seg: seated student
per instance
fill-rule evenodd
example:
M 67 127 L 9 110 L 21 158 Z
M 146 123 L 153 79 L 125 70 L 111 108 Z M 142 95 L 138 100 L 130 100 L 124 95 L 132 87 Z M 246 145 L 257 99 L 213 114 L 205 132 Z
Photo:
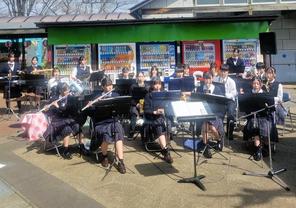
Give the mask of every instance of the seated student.
M 129 134 L 129 138 L 132 138 L 134 134 L 135 131 L 137 118 L 138 118 L 143 110 L 143 103 L 140 103 L 140 100 L 136 99 L 133 98 L 132 101 L 130 110 L 131 116 L 130 130 Z M 149 91 L 149 87 L 145 84 L 145 77 L 143 72 L 139 72 L 137 76 L 137 83 L 133 84 L 130 89 L 130 93 L 129 93 L 132 97 L 133 93 L 133 89 L 134 89 L 138 87 L 142 87 L 146 89 L 146 93 L 147 92 Z
M 215 140 L 217 140 L 217 145 L 214 147 L 217 147 L 217 150 L 222 151 L 223 147 L 223 138 L 225 133 L 224 132 L 223 122 L 221 118 L 224 116 L 223 112 L 216 114 L 216 120 L 205 122 L 202 126 L 202 136 L 204 145 L 208 144 L 208 133 L 210 130 L 213 135 Z M 198 92 L 201 93 L 206 94 L 223 95 L 223 94 L 222 90 L 214 85 L 213 84 L 213 77 L 211 73 L 206 71 L 203 75 L 204 81 L 204 85 L 203 85 L 198 88 Z M 207 158 L 211 158 L 212 156 L 211 152 L 209 147 L 207 147 L 204 152 L 204 156 Z
M 115 123 L 114 125 L 114 120 L 111 115 L 105 118 L 101 118 L 100 120 L 94 120 L 95 131 L 96 139 L 100 145 L 102 153 L 102 158 L 101 163 L 103 167 L 108 167 L 109 164 L 107 152 L 108 152 L 108 145 L 115 142 L 116 153 L 119 160 L 118 166 L 118 170 L 121 174 L 125 174 L 126 170 L 125 165 L 123 159 L 123 147 L 124 131 L 122 126 L 118 120 L 116 119 Z M 118 93 L 112 92 L 113 88 L 112 80 L 108 78 L 104 78 L 102 81 L 102 85 L 103 89 L 102 95 L 109 93 L 103 99 L 112 97 L 116 97 L 120 95 Z M 112 134 L 114 133 L 115 135 Z
M 156 67 L 155 65 L 151 67 L 150 72 L 149 79 L 146 81 L 153 81 L 160 78 L 160 73 L 158 67 L 157 69 L 157 65 Z
M 265 84 L 267 80 L 265 73 L 265 68 L 266 70 L 265 64 L 261 62 L 258 62 L 256 65 L 257 75 L 260 79 L 263 85 L 264 84 Z
M 38 86 L 32 86 L 34 85 L 30 86 L 29 87 L 27 91 L 28 94 L 24 97 L 27 99 L 30 99 L 31 101 L 33 98 L 36 104 L 36 107 L 39 108 L 40 106 L 41 95 L 42 91 L 42 87 Z M 42 70 L 42 68 L 39 64 L 38 66 L 38 58 L 39 57 L 35 56 L 31 59 L 31 66 L 28 66 L 25 71 L 26 74 L 37 74 L 38 72 L 38 70 Z
M 190 76 L 190 68 L 188 64 L 183 64 L 182 66 L 183 72 L 183 76 L 186 77 L 186 76 Z
M 176 67 L 175 72 L 172 76 L 172 78 L 183 78 L 183 74 L 184 72 L 182 68 L 177 68 Z
M 285 110 L 281 104 L 283 96 L 283 88 L 282 84 L 277 81 L 276 80 L 276 69 L 273 67 L 268 67 L 265 72 L 267 80 L 265 85 L 262 88 L 263 90 L 275 98 L 276 109 L 275 116 L 276 114 L 275 119 L 271 127 L 271 140 L 274 141 L 278 142 L 278 132 L 276 126 L 276 124 L 283 124 L 285 119 L 286 114 Z
M 46 112 L 50 119 L 50 125 L 44 135 L 44 137 L 52 136 L 53 139 L 63 138 L 63 144 L 64 150 L 61 156 L 65 159 L 70 159 L 72 158 L 71 154 L 69 150 L 69 141 L 72 136 L 78 135 L 82 131 L 79 125 L 74 119 L 75 115 L 71 115 L 68 111 L 71 104 L 67 102 L 69 97 L 70 93 L 69 87 L 67 83 L 59 83 L 58 87 L 59 95 L 58 97 L 52 98 L 52 103 L 44 107 L 49 112 Z M 81 152 L 85 151 L 84 145 L 80 137 L 79 143 L 79 147 Z
M 233 140 L 234 123 L 236 119 L 235 113 L 236 111 L 236 104 L 235 100 L 237 95 L 237 91 L 235 81 L 231 78 L 228 76 L 229 72 L 229 67 L 226 63 L 221 66 L 220 75 L 214 79 L 215 82 L 219 82 L 224 84 L 225 86 L 225 96 L 230 99 L 232 100 L 228 101 L 226 109 L 227 119 L 227 127 L 226 136 L 230 139 L 228 140 Z
M 243 132 L 244 136 L 244 140 L 248 140 L 250 138 L 254 138 L 254 144 L 255 150 L 253 155 L 254 159 L 254 160 L 258 161 L 261 160 L 262 156 L 262 149 L 263 145 L 262 142 L 267 142 L 268 136 L 268 127 L 267 127 L 272 121 L 270 113 L 266 111 L 260 111 L 256 116 L 252 115 L 247 118 L 247 123 L 244 128 Z M 256 77 L 257 78 L 253 78 L 252 85 L 252 94 L 263 93 L 262 86 L 262 82 L 260 78 Z M 245 113 L 249 114 L 252 112 L 247 112 Z
M 122 68 L 122 72 L 121 77 L 122 75 L 121 79 L 129 79 L 129 68 L 125 67 Z
M 151 92 L 146 95 L 145 97 L 144 104 L 144 113 L 145 117 L 149 123 L 151 123 L 153 131 L 153 133 L 155 137 L 158 141 L 162 149 L 161 153 L 164 157 L 164 160 L 169 163 L 173 163 L 173 159 L 172 159 L 168 148 L 167 147 L 166 134 L 166 130 L 164 113 L 164 109 L 158 106 L 153 102 L 152 97 L 152 92 L 160 92 L 162 89 L 162 83 L 160 79 L 159 78 L 154 80 L 152 85 L 151 88 Z
M 210 71 L 211 75 L 212 73 L 213 79 L 218 76 L 218 68 L 216 63 L 214 62 L 210 63 L 209 73 Z
M 57 89 L 58 84 L 60 81 L 60 70 L 59 68 L 55 66 L 52 71 L 52 76 L 49 80 L 47 86 L 48 94 L 49 98 L 55 97 L 58 96 Z

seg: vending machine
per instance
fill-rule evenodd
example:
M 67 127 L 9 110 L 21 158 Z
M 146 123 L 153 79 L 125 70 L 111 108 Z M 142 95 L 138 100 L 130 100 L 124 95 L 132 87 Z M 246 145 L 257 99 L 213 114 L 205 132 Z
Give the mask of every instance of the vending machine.
M 182 63 L 184 64 L 188 64 L 190 68 L 190 73 L 192 73 L 195 71 L 208 71 L 211 63 L 216 63 L 218 67 L 221 65 L 221 52 L 220 41 L 218 40 L 215 40 L 211 41 L 183 41 L 182 44 Z
M 256 63 L 260 61 L 262 62 L 263 61 L 263 57 L 260 53 L 260 49 L 259 40 L 257 39 L 240 39 L 236 40 L 223 40 L 223 62 L 225 63 L 228 58 L 232 56 L 234 48 L 238 48 L 240 51 L 241 57 L 244 61 L 245 66 L 245 70 L 248 71 L 255 67 Z
M 77 66 L 78 62 L 80 56 L 85 56 L 85 57 L 87 61 L 87 65 L 91 65 L 91 45 L 57 45 L 55 46 L 54 47 L 54 65 L 59 67 L 60 69 L 60 74 L 63 76 L 67 76 L 71 74 L 73 69 Z
M 98 65 L 100 70 L 105 70 L 105 74 L 109 74 L 108 75 L 114 82 L 118 77 L 118 75 L 122 72 L 122 68 L 124 67 L 128 67 L 130 69 L 130 73 L 136 73 L 136 47 L 134 43 L 120 43 L 118 44 L 99 44 L 98 47 Z
M 177 55 L 176 47 L 176 43 L 174 42 L 154 42 L 152 43 L 137 43 L 136 48 L 137 46 L 137 70 L 140 71 L 144 72 L 145 75 L 148 76 L 150 71 L 151 67 L 155 65 L 163 76 L 166 76 L 166 73 L 170 73 L 175 70 L 176 64 L 176 53 Z

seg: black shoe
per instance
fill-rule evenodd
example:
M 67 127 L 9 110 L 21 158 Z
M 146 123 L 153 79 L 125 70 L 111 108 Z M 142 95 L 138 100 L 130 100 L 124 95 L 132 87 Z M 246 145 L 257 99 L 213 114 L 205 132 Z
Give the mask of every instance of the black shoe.
M 63 154 L 62 152 L 62 156 L 63 158 L 68 160 L 72 159 L 72 156 L 68 148 L 65 148 Z
M 207 146 L 204 151 L 203 154 L 205 158 L 212 158 L 212 155 L 209 147 Z
M 89 152 L 85 147 L 83 143 L 79 144 L 79 152 L 80 156 L 82 155 L 86 155 L 84 156 L 89 155 Z
M 121 174 L 125 174 L 126 172 L 126 170 L 123 160 L 119 160 L 118 165 L 118 170 Z
M 256 151 L 253 156 L 254 160 L 256 161 L 260 161 L 262 158 L 262 151 L 261 147 L 258 147 Z
M 173 160 L 168 149 L 163 149 L 161 152 L 161 154 L 165 157 L 163 158 L 165 162 L 166 160 L 166 162 L 171 164 L 172 162 L 173 164 Z
M 107 155 L 103 155 L 103 157 L 101 161 L 101 165 L 104 167 L 108 167 L 109 165 L 108 156 Z

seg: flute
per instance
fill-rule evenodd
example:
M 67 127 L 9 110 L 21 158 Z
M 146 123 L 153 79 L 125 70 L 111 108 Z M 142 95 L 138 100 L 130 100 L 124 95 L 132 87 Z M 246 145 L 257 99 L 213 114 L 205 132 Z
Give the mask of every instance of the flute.
M 55 100 L 48 105 L 44 106 L 39 112 L 38 110 L 38 113 L 43 112 L 43 111 L 48 109 L 56 102 L 58 102 L 66 98 L 67 98 L 67 96 L 71 95 L 69 94 L 67 95 L 66 95 L 60 98 Z
M 85 107 L 83 107 L 81 111 L 83 111 L 87 108 L 94 104 L 95 103 L 99 100 L 103 98 L 112 93 L 112 91 L 116 90 L 113 88 L 113 89 L 105 94 L 98 97 L 92 101 L 88 103 Z

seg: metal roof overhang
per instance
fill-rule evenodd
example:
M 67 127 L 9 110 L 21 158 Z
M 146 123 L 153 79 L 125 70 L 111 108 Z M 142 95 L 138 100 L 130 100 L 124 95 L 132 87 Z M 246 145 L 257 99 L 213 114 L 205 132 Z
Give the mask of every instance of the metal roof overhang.
M 163 41 L 194 40 L 234 39 L 258 38 L 260 32 L 264 32 L 268 31 L 270 22 L 277 18 L 277 16 L 252 16 L 248 17 L 202 18 L 176 18 L 154 19 L 127 20 L 89 21 L 52 22 L 36 23 L 37 26 L 41 28 L 47 28 L 49 44 L 79 44 L 102 43 L 117 43 L 140 42 Z

